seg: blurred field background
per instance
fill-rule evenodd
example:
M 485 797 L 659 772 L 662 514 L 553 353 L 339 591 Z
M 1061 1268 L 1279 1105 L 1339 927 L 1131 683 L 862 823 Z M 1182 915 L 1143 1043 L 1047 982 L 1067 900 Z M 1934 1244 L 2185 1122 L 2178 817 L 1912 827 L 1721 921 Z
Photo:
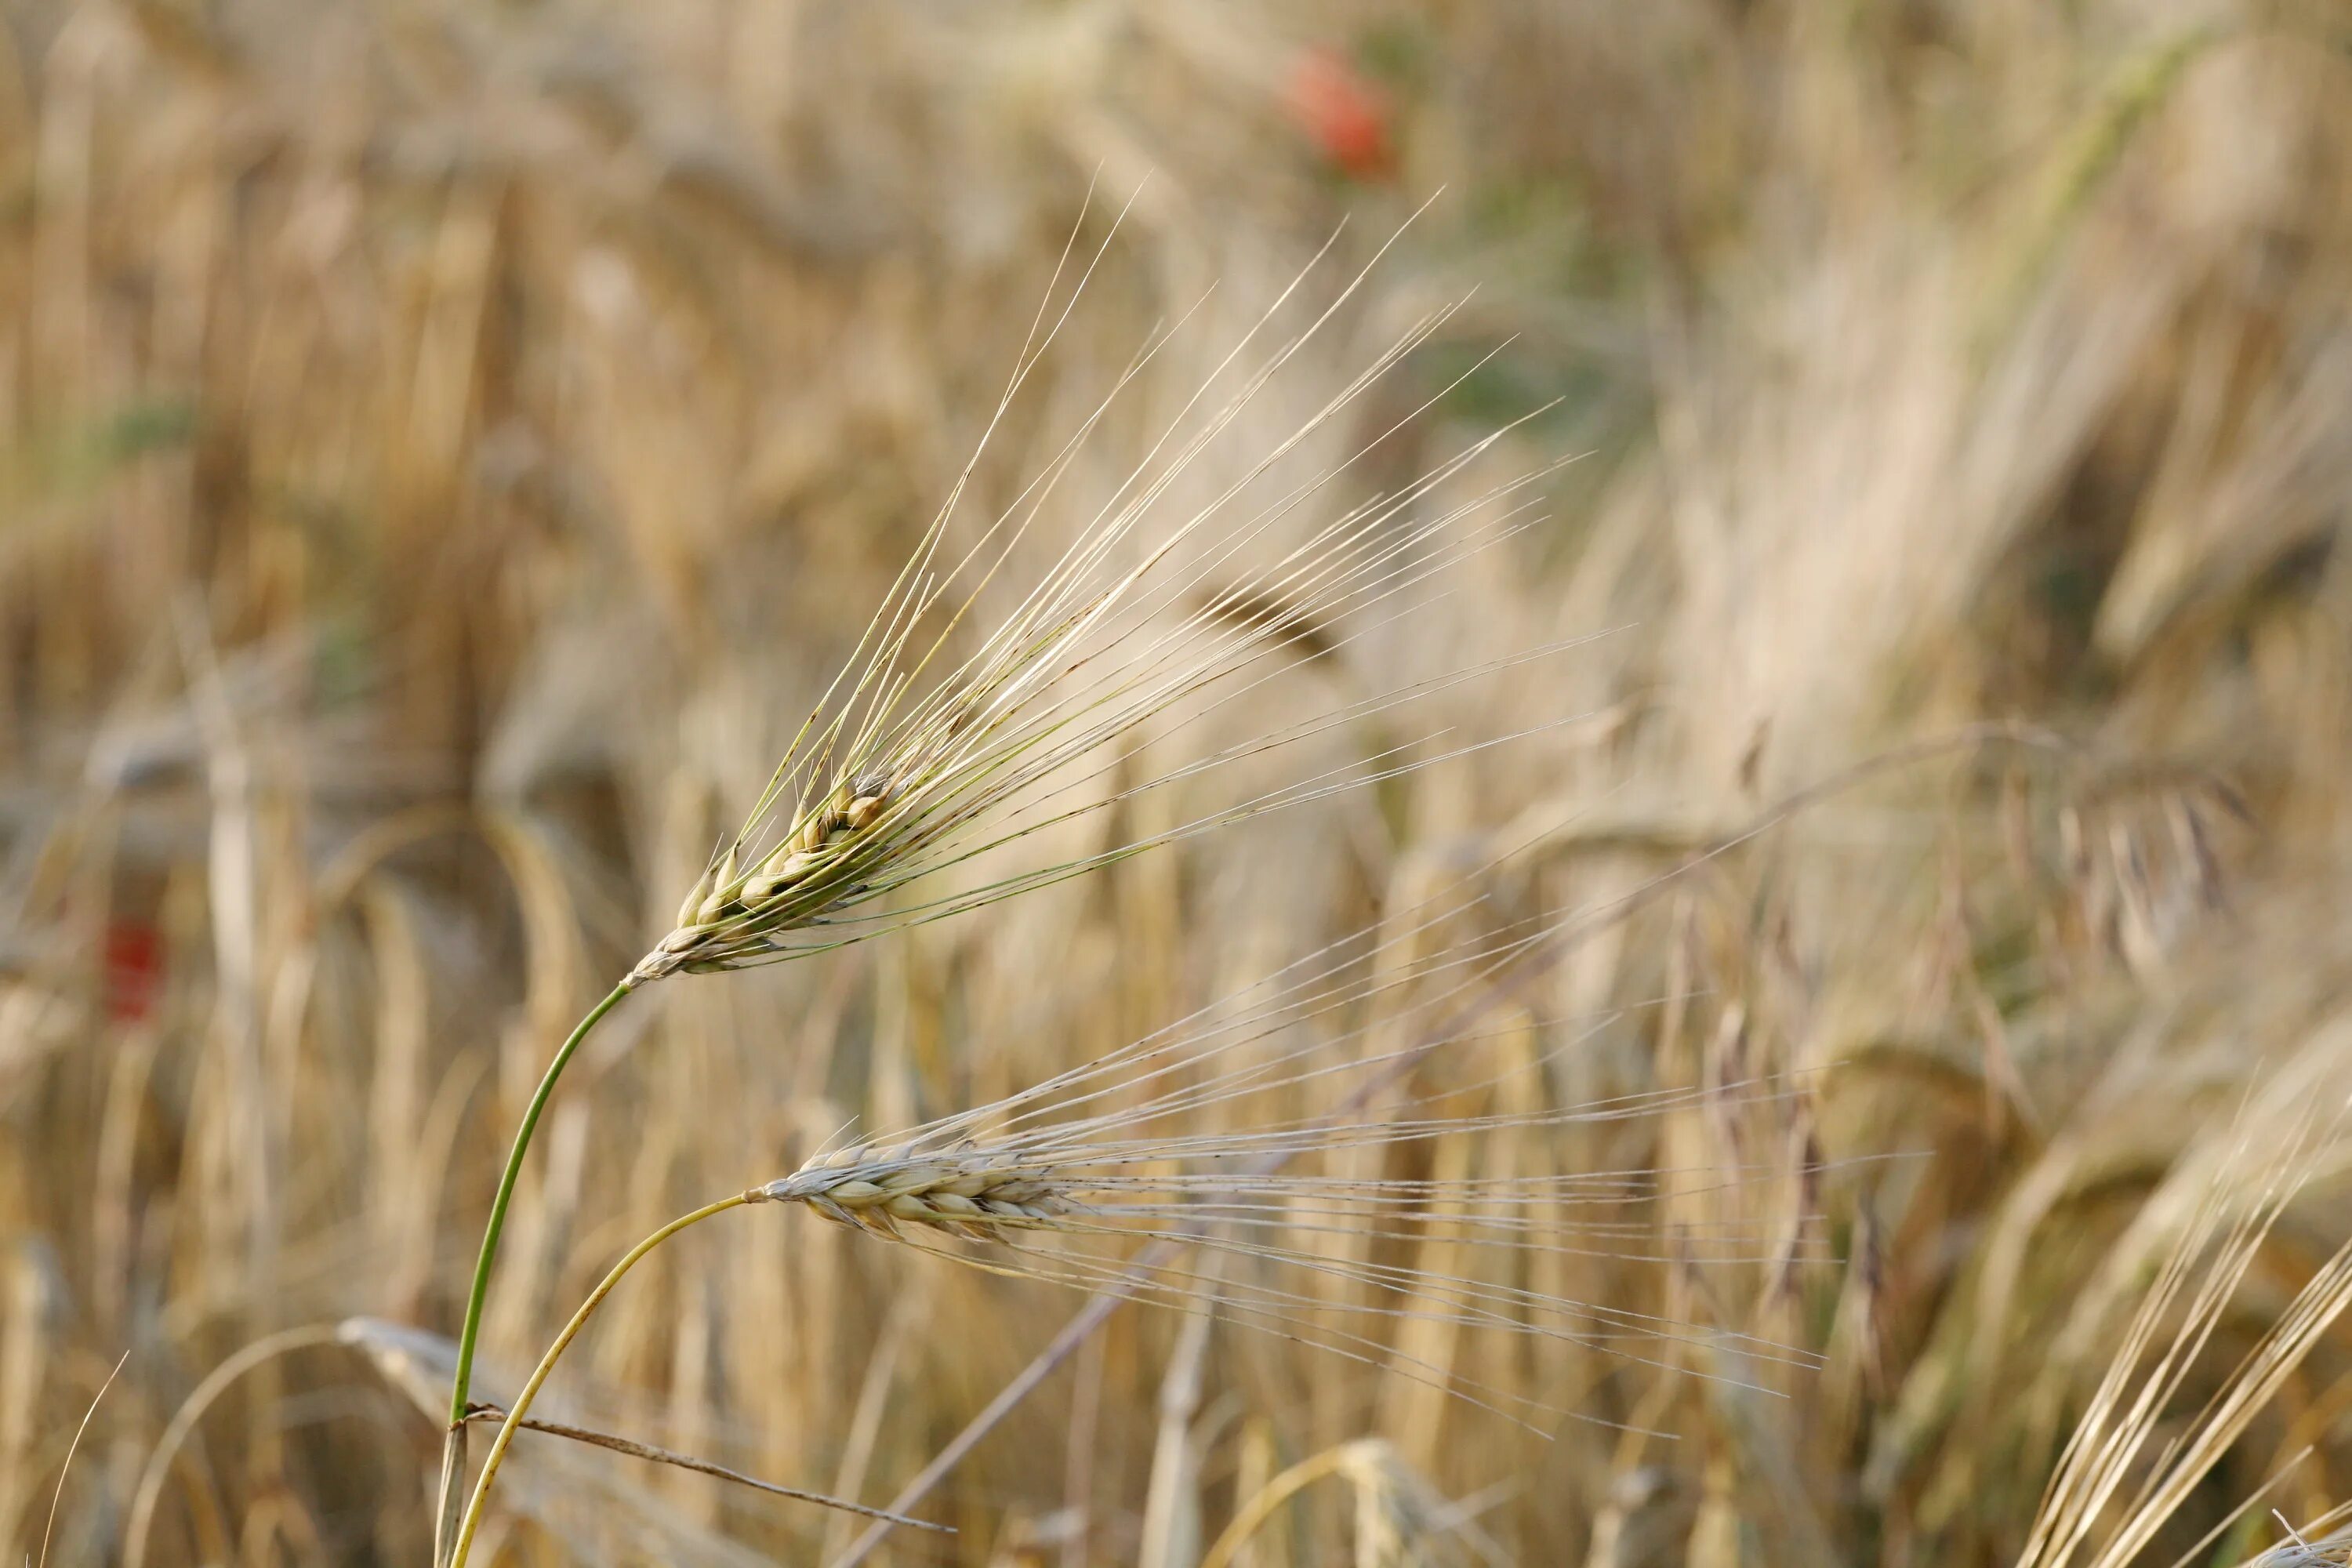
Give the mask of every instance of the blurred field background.
M 1241 1511 L 1301 1483 L 1239 1563 L 1986 1565 L 2016 1561 L 2047 1479 L 2145 1287 L 2242 1135 L 2352 1090 L 2352 928 L 2340 907 L 2352 811 L 2352 13 L 2331 4 L 1808 0 L 1280 5 L 674 0 L 666 5 L 16 2 L 0 42 L 0 1548 L 35 1552 L 74 1426 L 127 1350 L 64 1489 L 52 1560 L 121 1561 L 149 1456 L 207 1374 L 248 1345 L 278 1346 L 197 1410 L 142 1521 L 149 1563 L 422 1563 L 437 1437 L 430 1341 L 331 1327 L 353 1313 L 447 1332 L 507 1131 L 554 1042 L 653 937 L 857 632 L 978 437 L 1071 226 L 1142 195 L 978 484 L 990 510 L 1045 462 L 1151 325 L 1218 285 L 1202 327 L 1143 389 L 1164 405 L 1346 217 L 1349 265 L 1441 184 L 1447 191 L 1261 414 L 1276 435 L 1435 299 L 1476 294 L 1362 420 L 1389 421 L 1462 375 L 1380 485 L 1538 405 L 1485 479 L 1570 453 L 1539 528 L 1475 561 L 1450 595 L 1267 694 L 1302 709 L 1559 637 L 1608 637 L 1444 698 L 1465 736 L 1589 719 L 1328 806 L 1263 819 L 989 911 L 773 971 L 674 983 L 607 1026 L 562 1089 L 509 1226 L 488 1350 L 509 1381 L 621 1247 L 688 1206 L 781 1173 L 850 1116 L 884 1125 L 972 1104 L 1127 1040 L 1536 835 L 1510 896 L 1559 908 L 1602 905 L 1840 768 L 1980 721 L 2030 721 L 2079 742 L 2062 757 L 1986 745 L 1886 773 L 1704 868 L 1567 953 L 1517 1026 L 1628 1009 L 1528 1092 L 1574 1098 L 1794 1070 L 1807 1091 L 1771 1110 L 1672 1119 L 1643 1149 L 1508 1134 L 1435 1153 L 1465 1173 L 1637 1159 L 1683 1169 L 1893 1153 L 1770 1201 L 1819 1211 L 1824 1258 L 1738 1274 L 1555 1258 L 1565 1289 L 1810 1345 L 1828 1366 L 1760 1394 L 1600 1358 L 1423 1334 L 1413 1353 L 1468 1376 L 1540 1379 L 1606 1422 L 1538 1438 L 1376 1367 L 1129 1310 L 962 1465 L 929 1508 L 960 1535 L 892 1538 L 889 1563 L 1191 1565 Z M 689 1235 L 618 1295 L 562 1379 L 575 1412 L 777 1481 L 883 1501 L 1041 1346 L 1077 1300 L 761 1210 Z M 824 1562 L 855 1533 L 842 1518 L 550 1438 L 521 1443 L 497 1539 L 515 1563 Z M 2327 1331 L 2137 1562 L 2240 1563 L 2352 1495 L 2352 1337 Z M 2351 1230 L 2345 1142 L 2329 1136 L 2156 1427 L 2171 1436 Z M 1137 456 L 1141 417 L 1106 428 L 1076 487 L 1106 491 Z

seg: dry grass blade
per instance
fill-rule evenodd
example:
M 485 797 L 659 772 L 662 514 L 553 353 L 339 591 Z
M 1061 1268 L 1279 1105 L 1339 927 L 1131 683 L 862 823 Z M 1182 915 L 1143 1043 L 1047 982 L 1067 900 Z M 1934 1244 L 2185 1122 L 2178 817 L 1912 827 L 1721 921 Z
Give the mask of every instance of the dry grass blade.
M 1451 1547 L 1444 1538 L 1463 1527 L 1458 1513 L 1405 1466 L 1393 1446 L 1378 1439 L 1360 1439 L 1303 1460 L 1277 1476 L 1237 1510 L 1232 1521 L 1200 1559 L 1201 1568 L 1230 1568 L 1250 1541 L 1295 1494 L 1328 1478 L 1344 1480 L 1353 1488 L 1359 1499 L 1357 1563 L 1405 1562 L 1437 1563 L 1468 1560 L 1470 1552 Z M 1481 1542 L 1479 1555 L 1496 1562 L 1491 1547 Z
M 127 1350 L 117 1360 L 95 1394 L 76 1428 L 63 1461 L 43 1530 L 36 1568 L 45 1568 L 66 1480 L 71 1470 L 73 1460 L 97 1409 L 130 1359 L 131 1351 Z
M 519 1429 L 548 1435 L 713 1478 L 793 1500 L 813 1503 L 848 1514 L 867 1517 L 921 1531 L 954 1534 L 954 1528 L 769 1481 L 696 1457 L 597 1429 L 539 1418 L 524 1418 L 518 1421 Z M 505 1423 L 509 1413 L 495 1405 L 478 1404 L 468 1416 L 471 1421 Z
M 141 1568 L 146 1558 L 154 1516 L 182 1449 L 213 1404 L 241 1377 L 275 1359 L 310 1347 L 347 1342 L 334 1326 L 314 1325 L 285 1330 L 246 1345 L 213 1369 L 181 1403 L 155 1444 L 135 1489 L 125 1530 L 123 1568 Z
M 2294 1372 L 2316 1341 L 2352 1301 L 2352 1244 L 2340 1248 L 2309 1279 L 2183 1433 L 2168 1439 L 2149 1467 L 2146 1453 L 2164 1429 L 2170 1401 L 2182 1386 L 2270 1232 L 2341 1129 L 2344 1112 L 2314 1105 L 2313 1086 L 2291 1079 L 2270 1086 L 2241 1116 L 2241 1138 L 2210 1175 L 2206 1192 L 2139 1305 L 2104 1378 L 2068 1441 L 2019 1562 L 2019 1568 L 2120 1568 L 2137 1558 Z M 2094 1530 L 2115 1504 L 2122 1521 L 2095 1542 Z M 2177 1313 L 2179 1323 L 2168 1342 L 2160 1336 Z M 2124 1492 L 2133 1474 L 2143 1472 L 2136 1489 Z

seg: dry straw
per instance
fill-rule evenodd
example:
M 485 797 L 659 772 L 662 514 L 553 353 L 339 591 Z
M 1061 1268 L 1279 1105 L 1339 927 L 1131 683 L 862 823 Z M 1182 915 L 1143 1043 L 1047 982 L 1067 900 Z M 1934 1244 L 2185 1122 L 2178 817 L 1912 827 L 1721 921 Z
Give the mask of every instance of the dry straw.
M 1127 299 L 1148 314 L 1202 253 L 1280 255 L 1339 201 L 1378 206 L 1396 187 L 1311 184 L 1272 98 L 1306 38 L 1364 47 L 1387 82 L 1407 182 L 1472 174 L 1475 220 L 1446 239 L 1452 263 L 1501 283 L 1461 338 L 1534 329 L 1522 366 L 1574 392 L 1591 439 L 1621 455 L 1525 573 L 1473 612 L 1496 628 L 1639 614 L 1613 668 L 1579 672 L 1580 701 L 1623 700 L 1623 743 L 1563 768 L 1497 761 L 1484 797 L 1592 802 L 1620 830 L 1573 877 L 1612 880 L 1717 829 L 1730 794 L 1906 734 L 1926 714 L 2036 713 L 2149 756 L 2221 763 L 2250 785 L 2265 826 L 2229 912 L 2174 923 L 2161 875 L 2093 816 L 2074 900 L 2009 898 L 1975 791 L 1692 892 L 1690 919 L 1734 981 L 1628 1053 L 1667 1062 L 1747 1003 L 1744 1045 L 1812 1059 L 1863 1044 L 1824 1094 L 1832 1149 L 1884 1136 L 1937 1150 L 1929 1175 L 1855 1198 L 1857 1243 L 1831 1342 L 1843 1394 L 1769 1412 L 1669 1401 L 1656 1423 L 1697 1438 L 1670 1452 L 1574 1435 L 1555 1447 L 1493 1431 L 1432 1467 L 1449 1485 L 1541 1467 L 1496 1521 L 1524 1561 L 1717 1562 L 2009 1558 L 2128 1306 L 2082 1335 L 2079 1281 L 2233 1088 L 2341 1017 L 2350 186 L 2339 28 L 2320 7 L 1872 7 L 1848 26 L 1761 26 L 1754 7 L 1413 7 L 1412 26 L 1352 28 L 1337 7 L 880 5 L 504 7 L 492 24 L 404 8 L 36 5 L 16 8 L 5 490 L 7 817 L 1 966 L 16 1232 L 0 1378 L 0 1518 L 37 1530 L 59 1450 L 107 1362 L 142 1349 L 106 1396 L 58 1517 L 58 1556 L 105 1555 L 122 1490 L 89 1449 L 147 1441 L 219 1354 L 288 1324 L 365 1308 L 414 1315 L 485 1071 L 562 1035 L 538 1005 L 574 990 L 576 935 L 608 980 L 668 930 L 701 866 L 664 875 L 658 919 L 607 952 L 593 865 L 568 878 L 565 832 L 613 847 L 613 807 L 689 797 L 657 727 L 612 724 L 604 670 L 567 656 L 583 567 L 607 581 L 597 639 L 619 660 L 723 615 L 747 552 L 832 546 L 930 471 L 940 420 L 929 393 L 961 385 L 1070 161 L 1172 167 L 1161 233 Z M 872 1332 L 855 1307 L 873 1258 L 794 1280 L 807 1317 L 778 1337 L 755 1309 L 778 1260 L 730 1257 L 680 1320 L 647 1310 L 606 1347 L 686 1432 L 751 1422 L 795 1461 L 846 1415 L 856 1377 L 795 1380 L 805 1346 L 870 1347 L 859 1474 L 896 1482 L 994 1367 L 998 1348 Z M 310 1394 L 324 1358 L 274 1367 L 202 1424 L 205 1461 L 172 1472 L 155 1556 L 265 1554 L 306 1517 L 391 1543 L 410 1501 Z M 591 1161 L 577 1195 L 551 1187 L 531 1289 L 611 1262 L 601 1222 L 631 1193 L 731 1191 L 748 1137 L 695 1143 L 683 1077 L 719 1098 L 814 1089 L 720 1007 L 660 1079 L 637 1170 Z M 1057 1066 L 1105 1009 L 1160 1006 L 1169 981 L 1133 966 L 1078 987 L 965 921 L 938 980 L 971 1037 Z M 1006 1455 L 967 1497 L 1045 1507 L 1126 1491 L 1148 1418 L 1118 1355 L 1087 1484 L 1062 1487 L 1049 1444 Z M 2264 1415 L 2167 1533 L 2199 1534 L 2280 1425 L 2305 1424 L 2323 1465 L 2274 1500 L 2315 1544 L 2352 1458 L 2323 1402 Z M 1254 867 L 1204 862 L 1216 881 L 1139 878 L 1117 896 L 1164 927 L 1181 904 L 1185 967 L 1234 963 L 1265 913 L 1223 895 Z M 2208 1346 L 2226 1360 L 2342 1234 L 2341 1210 L 2298 1204 Z M 965 1065 L 931 1043 L 929 995 L 892 999 L 880 1100 L 940 1099 Z M 215 609 L 233 732 L 193 721 L 166 634 L 180 595 Z M 1560 982 L 1581 1005 L 1672 988 L 1680 946 L 1641 939 L 1582 953 Z M 442 850 L 382 856 L 430 816 L 490 826 L 527 888 L 452 875 Z M 1326 1375 L 1304 1414 L 1269 1399 L 1266 1438 L 1288 1460 L 1346 1436 L 1334 1413 L 1371 1380 Z M 104 954 L 153 916 L 167 982 L 126 1026 Z M 1301 899 L 1377 897 L 1429 849 L 1412 822 L 1396 854 L 1298 882 Z M 733 628 L 730 658 L 842 636 L 841 605 Z M 530 1027 L 501 1056 L 437 1037 L 528 987 Z M 507 747 L 585 695 L 593 749 Z M 1927 839 L 1952 841 L 1955 918 L 1916 919 L 1937 882 Z M 1774 1521 L 1810 1510 L 1835 1550 L 1779 1550 Z M 1570 1489 L 1629 1501 L 1606 1552 Z M 619 1521 L 544 1543 L 610 1561 Z M 1189 1502 L 1232 1494 L 1222 1439 Z M 2325 1338 L 2301 1383 L 2324 1392 L 2345 1364 Z M 855 1048 L 815 1014 L 793 1053 Z
M 554 1085 L 589 1032 L 634 989 L 675 973 L 724 971 L 793 959 L 996 901 L 1234 821 L 1361 786 L 1450 754 L 1421 738 L 1080 858 L 995 871 L 916 901 L 897 897 L 904 888 L 1127 799 L 1370 718 L 1483 672 L 1469 669 L 1382 693 L 1197 758 L 1139 784 L 1087 792 L 1110 742 L 1163 739 L 1276 676 L 1307 627 L 1318 654 L 1345 645 L 1329 628 L 1408 614 L 1417 587 L 1528 524 L 1544 468 L 1442 502 L 1506 434 L 1496 430 L 1403 486 L 1317 522 L 1307 521 L 1339 478 L 1430 405 L 1381 429 L 1346 458 L 1265 497 L 1272 473 L 1442 328 L 1454 307 L 1434 310 L 1391 339 L 1369 366 L 1201 503 L 1178 505 L 1174 489 L 1360 288 L 1386 244 L 1294 333 L 1277 334 L 1330 250 L 1328 244 L 1242 335 L 1151 443 L 1144 459 L 978 644 L 959 652 L 957 640 L 1121 393 L 1163 352 L 1185 320 L 1149 337 L 1128 369 L 1037 477 L 966 543 L 950 548 L 962 500 L 989 441 L 1069 315 L 1111 240 L 1108 235 L 1063 299 L 1075 234 L 985 434 L 837 679 L 801 727 L 744 822 L 679 905 L 675 926 L 581 1022 L 555 1054 L 524 1112 L 494 1196 L 461 1326 L 444 1458 L 436 1557 L 448 1561 L 464 1470 L 470 1373 L 488 1280 L 520 1164 Z
M 2265 1084 L 2242 1111 L 2232 1137 L 2185 1161 L 2139 1217 L 2140 1229 L 2173 1232 L 2050 1479 L 2016 1568 L 2120 1568 L 2139 1560 L 2300 1368 L 2317 1342 L 2352 1303 L 2352 1243 L 2318 1266 L 2184 1427 L 2176 1404 L 2279 1223 L 2315 1174 L 2339 1163 L 2349 1102 L 2331 1100 L 2330 1082 L 2305 1065 Z M 2221 1519 L 2180 1561 L 2195 1561 L 2310 1457 L 2309 1448 L 2284 1457 L 2268 1480 Z M 2264 1562 L 2327 1561 L 2308 1548 Z M 2323 1535 L 2341 1520 L 2323 1517 L 2309 1531 Z

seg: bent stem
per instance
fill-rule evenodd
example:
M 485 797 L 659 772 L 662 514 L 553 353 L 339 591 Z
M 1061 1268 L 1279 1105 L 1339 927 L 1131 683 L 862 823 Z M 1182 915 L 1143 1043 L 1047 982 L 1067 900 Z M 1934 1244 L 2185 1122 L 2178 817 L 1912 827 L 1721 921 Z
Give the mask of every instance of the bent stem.
M 123 1551 L 118 1561 L 126 1568 L 144 1568 L 153 1518 L 179 1453 L 207 1409 L 220 1394 L 248 1372 L 277 1356 L 305 1348 L 338 1342 L 333 1325 L 312 1325 L 280 1331 L 245 1346 L 209 1373 L 184 1399 L 161 1435 L 139 1479 L 123 1536 Z
M 762 1200 L 764 1195 L 754 1191 L 734 1194 L 676 1219 L 644 1239 L 621 1258 L 586 1299 L 549 1347 L 503 1419 L 488 1451 L 455 1538 L 447 1568 L 462 1568 L 485 1511 L 488 1492 L 515 1432 L 520 1429 L 538 1393 L 558 1360 L 604 1300 L 637 1262 L 674 1235 L 700 1221 L 734 1207 Z
M 435 1563 L 446 1565 L 452 1562 L 457 1499 L 465 1475 L 471 1370 L 489 1279 L 503 1226 L 527 1149 L 555 1084 L 590 1031 L 635 987 L 635 979 L 625 979 L 583 1016 L 551 1059 L 528 1106 L 515 1135 L 489 1212 L 460 1329 L 436 1513 Z

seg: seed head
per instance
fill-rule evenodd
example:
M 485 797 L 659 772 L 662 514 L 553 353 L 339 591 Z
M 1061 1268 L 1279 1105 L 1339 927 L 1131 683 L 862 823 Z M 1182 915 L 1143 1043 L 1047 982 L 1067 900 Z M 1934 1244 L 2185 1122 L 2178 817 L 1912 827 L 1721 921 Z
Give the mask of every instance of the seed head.
M 747 820 L 681 902 L 673 929 L 639 962 L 625 984 L 780 961 L 999 900 L 1241 817 L 1310 801 L 1422 763 L 1396 745 L 1341 776 L 1319 774 L 1126 842 L 1049 864 L 1006 868 L 926 899 L 918 915 L 884 909 L 896 889 L 1023 840 L 1042 846 L 1044 829 L 1248 755 L 1324 733 L 1327 721 L 1295 722 L 1116 792 L 1079 790 L 1108 749 L 1189 724 L 1270 676 L 1249 671 L 1260 660 L 1329 655 L 1342 639 L 1333 627 L 1412 593 L 1433 574 L 1530 525 L 1541 468 L 1457 500 L 1435 500 L 1508 432 L 1496 430 L 1405 485 L 1313 521 L 1372 442 L 1269 500 L 1270 472 L 1440 331 L 1454 307 L 1441 308 L 1406 328 L 1345 388 L 1189 510 L 1171 499 L 1181 476 L 1228 435 L 1259 393 L 1364 283 L 1370 261 L 1288 341 L 1254 344 L 1282 312 L 1277 300 L 1223 362 L 1241 379 L 1231 397 L 1190 399 L 1138 466 L 988 631 L 976 617 L 984 594 L 1008 591 L 1003 568 L 1134 372 L 1123 377 L 1040 478 L 962 546 L 950 549 L 950 527 L 981 456 L 974 452 L 846 662 L 794 737 Z M 1053 338 L 1066 310 L 1039 317 L 990 432 Z M 1423 683 L 1347 706 L 1350 721 L 1443 688 Z M 1158 336 L 1136 370 L 1169 341 Z
M 866 892 L 874 868 L 901 856 L 920 836 L 908 834 L 894 841 L 880 831 L 892 794 L 887 780 L 870 777 L 835 787 L 820 805 L 795 816 L 777 844 L 744 870 L 747 849 L 742 838 L 732 843 L 695 885 L 679 909 L 677 926 L 638 963 L 630 979 L 639 984 L 681 969 L 720 969 L 775 950 L 774 935 L 804 927 Z
M 972 1143 L 947 1149 L 887 1148 L 858 1144 L 811 1160 L 792 1175 L 756 1190 L 764 1200 L 801 1202 L 834 1222 L 896 1237 L 902 1223 L 978 1234 L 1045 1226 L 1083 1208 L 1054 1173 Z

